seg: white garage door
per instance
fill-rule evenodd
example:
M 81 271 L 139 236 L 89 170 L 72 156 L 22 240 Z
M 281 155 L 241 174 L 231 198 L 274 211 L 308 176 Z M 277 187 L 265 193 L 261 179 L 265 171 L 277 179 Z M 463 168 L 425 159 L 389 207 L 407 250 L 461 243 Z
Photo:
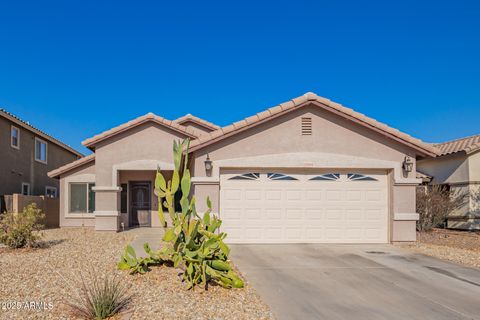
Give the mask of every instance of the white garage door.
M 221 173 L 220 215 L 223 222 L 221 230 L 228 233 L 227 242 L 232 243 L 388 243 L 388 209 L 387 178 L 384 173 L 343 172 L 336 170 L 314 174 L 287 173 L 276 169 L 265 173 L 250 169 L 249 171 Z

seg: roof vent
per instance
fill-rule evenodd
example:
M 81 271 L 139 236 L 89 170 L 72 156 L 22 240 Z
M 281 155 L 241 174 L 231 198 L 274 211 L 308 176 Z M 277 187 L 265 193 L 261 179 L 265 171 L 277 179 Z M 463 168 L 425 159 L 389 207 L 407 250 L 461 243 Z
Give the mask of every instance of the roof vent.
M 302 117 L 301 120 L 301 131 L 302 135 L 312 135 L 312 118 L 310 117 Z

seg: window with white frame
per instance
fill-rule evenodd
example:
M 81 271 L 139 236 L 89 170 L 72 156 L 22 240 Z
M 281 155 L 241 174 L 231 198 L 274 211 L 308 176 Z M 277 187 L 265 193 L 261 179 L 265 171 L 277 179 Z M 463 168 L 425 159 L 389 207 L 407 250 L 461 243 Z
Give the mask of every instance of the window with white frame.
M 11 133 L 10 137 L 11 141 L 11 147 L 18 149 L 20 148 L 20 129 L 12 125 L 11 128 Z
M 57 198 L 57 188 L 55 187 L 46 186 L 45 189 L 45 196 L 51 198 Z
M 21 194 L 24 195 L 30 195 L 30 184 L 28 183 L 22 183 Z
M 45 141 L 38 138 L 35 138 L 35 160 L 36 160 L 43 163 L 47 163 L 47 144 Z
M 96 185 L 93 183 L 70 183 L 69 188 L 69 197 L 70 213 L 93 213 L 95 210 L 95 194 L 92 188 Z

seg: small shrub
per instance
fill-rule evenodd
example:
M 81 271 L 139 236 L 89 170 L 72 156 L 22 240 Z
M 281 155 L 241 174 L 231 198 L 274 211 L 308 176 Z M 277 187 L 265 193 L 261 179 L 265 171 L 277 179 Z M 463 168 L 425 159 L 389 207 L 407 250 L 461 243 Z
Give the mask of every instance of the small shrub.
M 121 280 L 114 276 L 107 276 L 102 279 L 99 276 L 95 275 L 91 282 L 87 282 L 83 277 L 78 292 L 73 296 L 68 304 L 72 309 L 75 316 L 87 319 L 106 319 L 115 315 L 127 309 L 130 305 L 132 301 L 132 296 L 128 293 L 127 286 L 122 283 Z
M 45 217 L 41 210 L 35 205 L 37 204 L 33 203 L 24 208 L 24 210 L 20 213 L 8 212 L 0 216 L 0 242 L 12 248 L 32 247 L 41 237 L 41 233 L 37 232 L 43 229 L 43 225 L 37 223 Z
M 447 186 L 441 185 L 433 185 L 429 186 L 421 186 L 417 188 L 416 197 L 416 208 L 419 215 L 419 219 L 417 222 L 417 231 L 428 231 L 445 223 L 447 217 L 452 211 L 460 208 L 464 205 L 468 195 L 459 193 L 451 192 Z

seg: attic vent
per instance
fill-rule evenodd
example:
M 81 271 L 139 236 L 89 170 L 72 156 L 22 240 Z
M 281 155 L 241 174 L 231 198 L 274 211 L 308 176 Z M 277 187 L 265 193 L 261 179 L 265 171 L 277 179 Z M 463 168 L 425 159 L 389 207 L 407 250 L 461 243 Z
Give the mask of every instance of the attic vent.
M 312 135 L 312 118 L 310 117 L 302 117 L 301 120 L 301 131 L 302 135 Z

